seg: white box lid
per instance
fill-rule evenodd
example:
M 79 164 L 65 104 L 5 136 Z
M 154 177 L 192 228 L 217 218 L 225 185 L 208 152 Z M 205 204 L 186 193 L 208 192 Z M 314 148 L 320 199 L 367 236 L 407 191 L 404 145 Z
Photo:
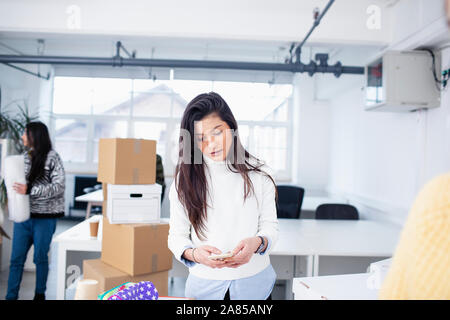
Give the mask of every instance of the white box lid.
M 107 190 L 108 194 L 113 193 L 161 193 L 162 191 L 162 186 L 159 184 L 149 184 L 127 185 L 120 185 L 108 184 L 107 186 Z

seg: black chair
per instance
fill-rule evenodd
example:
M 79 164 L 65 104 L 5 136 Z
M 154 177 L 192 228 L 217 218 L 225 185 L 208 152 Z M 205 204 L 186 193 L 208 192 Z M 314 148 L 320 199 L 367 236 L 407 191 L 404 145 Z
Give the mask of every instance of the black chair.
M 80 202 L 75 200 L 75 198 L 81 195 L 92 192 L 96 190 L 95 188 L 98 184 L 96 176 L 75 176 L 74 180 L 74 191 L 73 206 L 69 207 L 69 215 L 64 217 L 67 219 L 80 220 L 84 220 L 85 216 L 80 217 L 76 216 L 72 216 L 72 210 L 86 210 L 87 206 L 87 202 Z M 101 212 L 101 207 L 97 206 L 93 206 L 91 210 L 92 213 L 96 213 Z
M 301 187 L 284 185 L 278 185 L 277 188 L 278 195 L 277 208 L 277 217 L 280 218 L 299 219 L 305 190 Z
M 329 219 L 350 220 L 359 220 L 359 215 L 358 210 L 354 206 L 347 204 L 322 204 L 317 207 L 315 214 L 315 219 Z

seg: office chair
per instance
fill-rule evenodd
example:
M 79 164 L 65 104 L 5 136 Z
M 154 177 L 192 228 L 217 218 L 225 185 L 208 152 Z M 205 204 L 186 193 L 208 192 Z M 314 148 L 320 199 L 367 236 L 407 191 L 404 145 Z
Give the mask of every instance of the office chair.
M 73 216 L 71 214 L 73 210 L 86 210 L 87 206 L 87 202 L 82 202 L 76 201 L 76 197 L 94 191 L 93 186 L 97 184 L 97 176 L 75 176 L 74 181 L 74 186 L 73 205 L 69 206 L 69 213 L 64 218 L 72 220 L 83 220 L 85 217 Z M 90 190 L 86 190 L 87 188 L 91 188 Z
M 330 219 L 351 220 L 358 220 L 359 218 L 358 210 L 354 206 L 347 204 L 322 204 L 317 207 L 315 214 L 315 219 Z
M 279 185 L 281 186 L 277 186 L 278 197 L 277 206 L 277 217 L 280 218 L 299 219 L 305 190 L 301 187 L 284 185 Z

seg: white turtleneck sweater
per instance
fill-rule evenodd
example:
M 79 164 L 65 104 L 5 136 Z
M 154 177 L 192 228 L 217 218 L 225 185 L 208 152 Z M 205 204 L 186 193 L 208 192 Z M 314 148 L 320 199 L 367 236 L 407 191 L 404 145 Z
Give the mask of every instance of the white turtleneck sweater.
M 252 181 L 256 197 L 252 193 L 243 204 L 244 194 L 244 181 L 241 175 L 228 169 L 225 161 L 216 161 L 204 156 L 207 167 L 205 172 L 208 184 L 210 197 L 207 211 L 206 232 L 205 230 L 206 240 L 202 241 L 197 236 L 189 219 L 186 211 L 180 202 L 175 187 L 175 182 L 171 185 L 169 193 L 170 207 L 170 227 L 168 241 L 169 248 L 177 259 L 182 262 L 182 254 L 187 247 L 198 247 L 204 245 L 214 246 L 223 252 L 232 251 L 238 244 L 243 239 L 260 235 L 269 238 L 271 245 L 263 255 L 254 254 L 248 263 L 236 268 L 212 268 L 198 263 L 189 268 L 191 274 L 201 278 L 216 280 L 233 280 L 253 276 L 263 270 L 270 264 L 269 253 L 274 246 L 278 236 L 278 225 L 275 198 L 275 187 L 270 179 L 262 173 L 250 172 L 249 176 Z M 272 172 L 268 166 L 264 165 L 261 169 L 273 177 Z

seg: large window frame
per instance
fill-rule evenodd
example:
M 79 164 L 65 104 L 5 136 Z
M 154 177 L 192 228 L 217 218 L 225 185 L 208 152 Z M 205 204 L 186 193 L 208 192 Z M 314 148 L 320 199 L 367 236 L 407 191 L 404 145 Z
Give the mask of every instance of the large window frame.
M 171 160 L 167 161 L 173 151 L 171 146 L 172 142 L 172 135 L 179 126 L 181 119 L 180 117 L 142 116 L 133 116 L 133 109 L 134 107 L 133 98 L 131 98 L 131 109 L 129 115 L 112 115 L 90 114 L 59 114 L 53 112 L 53 104 L 50 117 L 50 134 L 55 138 L 55 124 L 57 120 L 75 120 L 87 123 L 87 139 L 86 162 L 82 163 L 66 161 L 64 163 L 67 172 L 79 174 L 96 174 L 98 169 L 98 163 L 94 162 L 94 146 L 96 142 L 94 138 L 94 129 L 95 123 L 105 121 L 126 121 L 127 125 L 127 137 L 133 138 L 135 132 L 134 127 L 136 122 L 152 122 L 165 124 L 168 135 L 165 144 L 166 155 L 162 155 L 163 159 L 165 177 L 172 178 L 174 173 L 175 165 Z M 293 110 L 292 95 L 287 100 L 287 121 L 269 121 L 265 120 L 261 121 L 237 120 L 239 126 L 243 125 L 248 126 L 249 132 L 249 142 L 250 146 L 254 145 L 254 137 L 253 132 L 255 127 L 259 126 L 263 127 L 280 128 L 286 128 L 286 166 L 285 170 L 276 172 L 275 177 L 278 181 L 290 182 L 292 178 L 292 155 L 293 137 L 292 108 Z M 171 115 L 174 103 L 174 97 L 177 93 L 172 91 L 171 98 Z M 79 141 L 79 139 L 75 139 L 65 138 L 64 141 Z M 131 97 L 133 97 L 134 90 L 134 86 L 132 85 Z M 252 153 L 251 147 L 248 152 Z

